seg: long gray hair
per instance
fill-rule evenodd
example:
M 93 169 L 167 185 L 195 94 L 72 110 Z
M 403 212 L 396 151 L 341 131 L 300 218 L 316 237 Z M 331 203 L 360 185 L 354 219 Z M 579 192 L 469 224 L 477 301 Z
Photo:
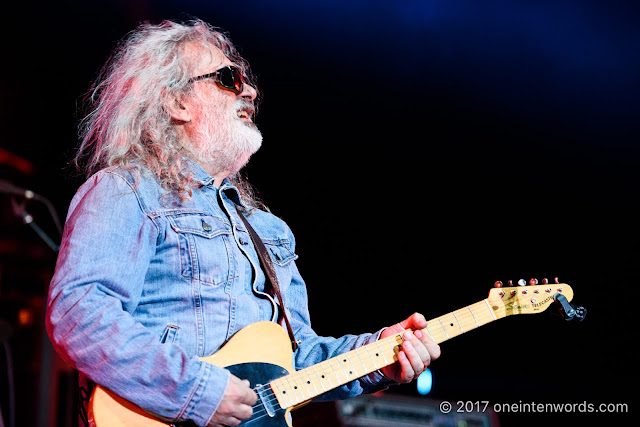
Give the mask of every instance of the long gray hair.
M 177 199 L 186 200 L 191 196 L 192 178 L 186 171 L 183 151 L 170 116 L 163 106 L 171 95 L 189 93 L 191 86 L 188 81 L 193 75 L 194 62 L 186 59 L 185 45 L 192 43 L 207 47 L 216 46 L 246 75 L 247 83 L 258 90 L 247 62 L 240 54 L 225 33 L 200 20 L 195 20 L 184 23 L 165 21 L 158 25 L 143 23 L 123 40 L 103 67 L 84 100 L 88 113 L 80 124 L 80 145 L 74 160 L 77 167 L 89 175 L 103 168 L 114 166 L 128 168 L 141 165 L 151 172 L 166 191 Z M 229 179 L 239 188 L 245 202 L 252 206 L 264 208 L 248 183 L 239 173 Z

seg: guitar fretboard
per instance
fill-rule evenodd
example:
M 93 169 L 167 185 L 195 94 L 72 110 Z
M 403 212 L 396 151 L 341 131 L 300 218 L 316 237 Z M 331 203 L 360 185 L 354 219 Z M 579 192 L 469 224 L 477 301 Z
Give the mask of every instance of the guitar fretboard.
M 310 367 L 292 373 L 272 381 L 270 385 L 281 407 L 286 408 L 292 407 L 307 401 L 324 393 L 391 364 L 397 360 L 397 353 L 403 343 L 402 332 L 385 338 L 332 358 Z M 440 343 L 505 316 L 504 312 L 493 310 L 487 299 L 476 303 L 428 321 L 428 326 L 422 331 L 428 334 L 433 341 Z

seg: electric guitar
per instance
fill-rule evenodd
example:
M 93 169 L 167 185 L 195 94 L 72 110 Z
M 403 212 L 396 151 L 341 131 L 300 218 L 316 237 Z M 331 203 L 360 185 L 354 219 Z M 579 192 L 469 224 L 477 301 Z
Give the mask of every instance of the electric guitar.
M 276 323 L 263 321 L 252 324 L 240 330 L 217 353 L 201 359 L 227 369 L 234 375 L 242 379 L 247 379 L 258 396 L 258 402 L 253 407 L 253 416 L 239 425 L 251 427 L 290 426 L 288 412 L 304 405 L 317 396 L 391 364 L 397 360 L 397 353 L 404 342 L 401 332 L 298 371 L 292 371 L 293 363 L 291 345 L 288 334 Z M 476 303 L 428 321 L 428 326 L 423 330 L 435 343 L 440 343 L 486 324 L 511 315 L 539 313 L 547 309 L 560 294 L 570 302 L 573 297 L 573 291 L 569 285 L 559 283 L 510 287 L 498 287 L 491 289 L 487 298 Z M 89 424 L 96 427 L 134 427 L 173 426 L 157 419 L 140 408 L 102 387 L 96 385 L 89 403 Z

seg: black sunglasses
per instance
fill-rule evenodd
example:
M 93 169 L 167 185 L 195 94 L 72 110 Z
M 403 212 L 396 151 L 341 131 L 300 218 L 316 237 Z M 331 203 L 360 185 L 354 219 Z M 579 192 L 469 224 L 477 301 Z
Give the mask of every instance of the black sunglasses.
M 190 78 L 187 82 L 191 83 L 195 81 L 211 78 L 222 88 L 225 89 L 230 90 L 237 94 L 242 92 L 244 81 L 243 75 L 238 68 L 231 66 L 226 66 L 214 72 L 199 76 Z

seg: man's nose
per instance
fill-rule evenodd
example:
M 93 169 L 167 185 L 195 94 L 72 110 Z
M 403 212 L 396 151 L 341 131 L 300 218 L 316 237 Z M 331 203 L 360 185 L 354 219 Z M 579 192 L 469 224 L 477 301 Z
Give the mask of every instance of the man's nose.
M 253 103 L 255 100 L 257 96 L 257 92 L 255 88 L 248 84 L 244 83 L 242 92 L 241 92 L 237 95 L 238 97 L 246 100 Z

